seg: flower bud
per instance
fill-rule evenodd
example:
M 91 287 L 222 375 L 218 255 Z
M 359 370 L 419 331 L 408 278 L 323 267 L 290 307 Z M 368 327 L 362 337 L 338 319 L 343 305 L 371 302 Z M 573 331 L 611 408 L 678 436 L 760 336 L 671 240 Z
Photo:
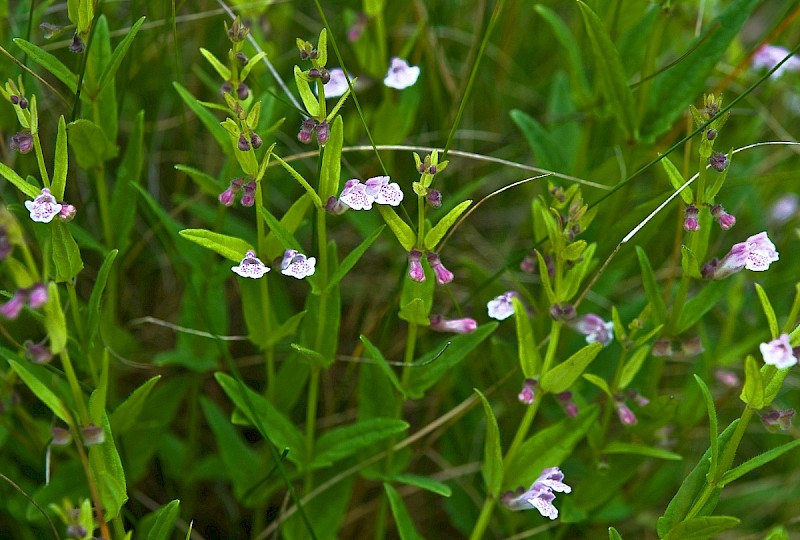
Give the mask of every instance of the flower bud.
M 260 136 L 254 133 L 251 135 L 250 142 L 252 148 L 257 149 L 261 147 L 263 143 L 263 141 Z
M 699 209 L 693 204 L 691 204 L 686 207 L 685 212 L 684 223 L 683 227 L 685 231 L 690 232 L 696 232 L 700 229 L 698 217 L 699 213 Z
M 709 164 L 712 168 L 718 172 L 723 172 L 726 168 L 728 164 L 728 158 L 726 154 L 719 152 L 714 152 L 708 159 Z
M 635 425 L 638 421 L 635 415 L 629 407 L 624 403 L 624 399 L 620 397 L 615 397 L 615 406 L 621 423 L 626 426 Z
M 426 198 L 427 202 L 434 208 L 439 208 L 442 203 L 442 195 L 440 191 L 433 189 L 428 189 L 427 191 Z
M 409 277 L 414 281 L 421 282 L 425 281 L 425 274 L 421 262 L 422 252 L 413 248 L 408 254 L 409 268 Z
M 221 85 L 220 90 L 221 95 L 223 96 L 226 94 L 231 94 L 233 90 L 232 84 L 231 83 L 226 81 Z
M 239 150 L 245 152 L 250 150 L 250 143 L 246 137 L 242 134 L 239 138 L 238 140 L 238 144 L 237 146 Z
M 74 34 L 71 42 L 68 47 L 69 51 L 77 54 L 83 52 L 85 47 L 83 42 L 76 32 L 76 34 Z
M 552 318 L 557 321 L 568 321 L 574 319 L 576 316 L 576 311 L 573 305 L 568 303 L 559 303 L 551 305 L 549 312 Z
M 52 359 L 53 355 L 49 348 L 43 344 L 33 342 L 27 339 L 23 344 L 25 351 L 25 356 L 33 363 L 42 365 L 49 363 Z
M 330 134 L 330 127 L 327 121 L 322 121 L 315 128 L 316 132 L 317 140 L 320 146 L 324 146 L 327 142 L 329 138 Z
M 732 215 L 728 214 L 721 205 L 713 205 L 710 210 L 711 214 L 723 230 L 729 230 L 736 222 L 736 218 Z
M 66 222 L 72 221 L 76 215 L 77 211 L 76 207 L 70 204 L 62 203 L 61 209 L 59 212 L 58 217 L 62 220 Z
M 28 291 L 28 304 L 33 309 L 38 309 L 48 302 L 48 290 L 46 285 L 41 282 L 36 282 Z
M 235 56 L 235 57 L 242 65 L 246 65 L 248 63 L 248 59 L 246 55 L 242 52 L 237 52 Z
M 708 141 L 712 141 L 716 138 L 718 134 L 718 130 L 711 128 L 713 129 L 708 129 L 706 133 L 706 138 Z
M 437 283 L 441 285 L 449 283 L 453 280 L 454 276 L 452 272 L 445 268 L 437 254 L 431 252 L 427 254 L 427 259 L 431 267 L 435 274 Z
M 51 429 L 51 433 L 52 437 L 51 444 L 58 446 L 65 446 L 70 444 L 72 440 L 71 434 L 69 430 L 61 427 L 53 426 Z
M 12 136 L 10 145 L 12 150 L 17 151 L 22 154 L 27 154 L 34 148 L 32 133 L 28 130 L 24 130 Z
M 535 389 L 538 385 L 538 381 L 536 379 L 532 379 L 528 378 L 530 379 L 525 379 L 522 390 L 520 392 L 517 397 L 520 402 L 526 405 L 532 405 L 535 400 Z
M 651 352 L 652 356 L 657 357 L 671 357 L 673 353 L 671 340 L 663 339 L 655 342 L 652 347 Z
M 105 441 L 105 436 L 103 428 L 91 423 L 89 425 L 81 429 L 81 433 L 83 438 L 84 444 L 87 446 L 101 444 Z
M 249 89 L 247 85 L 243 83 L 240 83 L 237 87 L 237 91 L 236 89 L 238 99 L 243 101 L 247 99 L 249 95 Z

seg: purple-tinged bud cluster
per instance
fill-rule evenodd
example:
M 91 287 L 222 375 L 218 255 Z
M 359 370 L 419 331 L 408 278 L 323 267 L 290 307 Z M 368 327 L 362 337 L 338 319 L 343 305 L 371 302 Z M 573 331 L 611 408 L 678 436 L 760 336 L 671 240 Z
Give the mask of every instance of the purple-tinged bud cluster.
M 438 255 L 430 251 L 427 255 L 427 260 L 435 274 L 437 283 L 441 285 L 449 283 L 454 279 L 454 275 L 443 265 Z
M 240 203 L 244 206 L 249 207 L 253 206 L 255 202 L 256 187 L 256 182 L 252 180 L 244 184 L 244 178 L 235 178 L 230 182 L 229 187 L 218 196 L 218 200 L 224 205 L 229 207 L 233 205 L 237 196 L 240 191 L 242 192 Z
M 244 53 L 240 51 L 235 54 L 235 58 L 243 65 L 246 65 L 249 61 L 247 57 Z
M 263 141 L 261 137 L 257 134 L 256 133 L 252 133 L 250 139 L 250 145 L 251 145 L 253 149 L 257 149 L 261 147 L 263 145 Z
M 230 94 L 233 92 L 233 88 L 231 83 L 227 81 L 221 85 L 220 90 L 221 95 L 223 96 L 226 94 Z
M 573 305 L 569 303 L 558 303 L 552 305 L 549 311 L 550 315 L 554 320 L 559 321 L 570 321 L 576 317 L 576 311 Z
M 22 110 L 27 109 L 29 103 L 27 99 L 23 96 L 11 95 L 9 99 L 13 105 L 18 105 Z
M 727 213 L 722 206 L 717 204 L 718 205 L 712 205 L 710 209 L 711 214 L 723 230 L 728 230 L 734 226 L 736 222 L 736 218 L 732 215 Z
M 439 208 L 442 203 L 442 195 L 440 191 L 433 189 L 428 189 L 426 195 L 426 199 L 429 205 L 434 208 Z
M 0 315 L 6 319 L 11 320 L 16 319 L 24 306 L 27 304 L 31 309 L 38 309 L 48 302 L 48 293 L 47 286 L 43 283 L 39 282 L 28 288 L 22 288 L 17 290 L 12 298 L 0 306 Z
M 250 142 L 244 134 L 240 134 L 238 141 L 237 146 L 240 151 L 245 152 L 250 150 Z
M 310 144 L 313 136 L 316 133 L 317 141 L 322 147 L 326 144 L 330 135 L 330 125 L 326 120 L 318 123 L 310 118 L 303 121 L 300 131 L 298 133 L 297 137 L 299 141 L 305 144 Z
M 723 172 L 727 167 L 729 161 L 727 155 L 723 153 L 719 152 L 714 152 L 708 159 L 709 164 L 712 168 L 718 172 Z
M 17 133 L 11 137 L 10 145 L 11 149 L 17 151 L 22 154 L 27 154 L 34 148 L 34 141 L 32 133 L 28 130 L 24 130 Z
M 639 407 L 643 407 L 649 404 L 649 400 L 644 396 L 638 392 L 629 388 L 626 392 L 626 396 L 634 401 Z
M 529 378 L 524 380 L 523 386 L 520 392 L 517 397 L 518 397 L 519 402 L 525 405 L 532 405 L 535 400 L 535 390 L 538 385 L 538 380 L 531 378 Z
M 473 318 L 447 319 L 440 315 L 432 315 L 429 320 L 429 328 L 435 331 L 462 334 L 472 333 L 477 327 L 477 323 Z
M 699 215 L 699 210 L 694 204 L 690 204 L 685 208 L 684 223 L 683 227 L 685 231 L 690 232 L 696 232 L 700 229 L 698 217 Z

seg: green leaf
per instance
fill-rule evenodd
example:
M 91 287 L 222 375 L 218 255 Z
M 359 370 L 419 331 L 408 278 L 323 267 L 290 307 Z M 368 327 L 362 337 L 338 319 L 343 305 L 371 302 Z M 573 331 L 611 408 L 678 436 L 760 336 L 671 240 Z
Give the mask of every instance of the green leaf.
M 653 320 L 654 324 L 658 325 L 666 320 L 666 307 L 659 287 L 652 268 L 646 253 L 639 245 L 635 247 L 642 275 L 643 284 L 648 301 L 653 311 Z
M 690 510 L 695 499 L 706 484 L 706 475 L 709 470 L 711 453 L 710 447 L 703 455 L 690 473 L 684 479 L 675 495 L 670 502 L 663 516 L 657 519 L 657 530 L 659 538 L 663 538 L 677 525 L 683 520 Z M 718 436 L 717 443 L 719 448 L 724 448 L 732 436 L 740 420 L 736 419 Z
M 209 426 L 217 443 L 218 453 L 227 477 L 232 483 L 235 495 L 238 500 L 246 499 L 246 494 L 252 489 L 263 472 L 262 464 L 257 452 L 253 450 L 228 420 L 219 408 L 209 399 L 201 397 L 200 404 Z
M 523 373 L 526 378 L 534 378 L 539 375 L 541 369 L 542 361 L 537 345 L 535 341 L 531 324 L 526 309 L 520 300 L 515 295 L 512 299 L 514 310 L 518 348 L 518 354 L 521 368 Z
M 385 375 L 394 387 L 405 399 L 407 396 L 396 374 L 387 361 L 380 350 L 373 344 L 369 340 L 366 336 L 361 335 L 360 338 L 370 356 Z
M 261 51 L 249 59 L 247 63 L 242 69 L 239 76 L 240 81 L 244 82 L 253 68 L 263 59 L 267 56 L 266 52 Z
M 384 486 L 397 529 L 401 540 L 421 540 L 423 537 L 418 534 L 414 527 L 413 521 L 404 504 L 401 495 L 389 484 L 384 482 Z
M 422 476 L 410 474 L 399 474 L 388 479 L 394 482 L 401 483 L 423 489 L 445 497 L 450 497 L 452 493 L 452 489 L 448 485 L 430 478 Z
M 68 158 L 67 141 L 66 124 L 63 116 L 59 117 L 55 151 L 53 177 L 51 187 L 51 193 L 57 201 L 63 201 L 68 169 Z
M 215 197 L 219 195 L 220 189 L 219 182 L 212 176 L 198 169 L 186 165 L 178 164 L 173 167 L 177 170 L 186 173 L 204 193 Z
M 559 393 L 565 391 L 578 379 L 588 366 L 592 362 L 603 347 L 601 343 L 594 343 L 586 346 L 575 353 L 562 363 L 554 367 L 542 376 L 540 387 L 545 391 L 549 393 Z
M 724 281 L 720 280 L 719 281 L 705 282 L 702 290 L 693 298 L 687 302 L 681 314 L 676 335 L 683 333 L 690 328 L 715 306 L 718 305 L 718 301 L 725 295 L 728 289 Z
M 665 156 L 660 161 L 673 187 L 677 190 L 681 188 L 685 183 L 686 181 L 681 174 L 675 165 L 671 162 L 670 158 Z M 687 186 L 687 187 L 681 190 L 680 195 L 681 197 L 687 205 L 693 203 L 694 199 L 691 188 Z
M 458 218 L 471 204 L 473 200 L 466 200 L 459 204 L 447 213 L 426 235 L 424 239 L 424 244 L 427 249 L 434 250 L 436 246 L 441 240 L 447 232 L 454 224 Z
M 409 424 L 402 420 L 389 418 L 375 418 L 361 420 L 354 424 L 335 428 L 323 434 L 316 443 L 316 454 L 310 467 L 327 467 L 336 462 L 353 455 L 375 443 L 405 431 L 409 428 Z
M 636 375 L 640 370 L 650 351 L 650 346 L 645 345 L 636 350 L 633 354 L 627 361 L 624 366 L 619 380 L 618 389 L 623 389 L 628 387 Z
M 247 422 L 260 430 L 259 426 L 263 425 L 272 443 L 280 450 L 289 449 L 287 459 L 298 465 L 304 462 L 303 454 L 305 450 L 304 436 L 295 428 L 294 424 L 260 394 L 246 386 L 238 383 L 234 378 L 227 374 L 219 372 L 214 374 L 217 381 Z M 243 389 L 249 400 L 244 399 Z M 248 402 L 252 405 L 253 411 L 249 409 Z
M 734 517 L 724 516 L 707 516 L 692 518 L 682 522 L 669 532 L 664 540 L 706 540 L 714 537 L 722 531 L 735 527 L 740 523 L 740 520 Z
M 234 262 L 240 262 L 247 252 L 255 249 L 249 243 L 238 238 L 203 229 L 184 229 L 179 232 L 180 236 L 216 253 Z
M 548 303 L 551 305 L 557 303 L 555 292 L 553 290 L 549 275 L 547 270 L 547 265 L 542 255 L 539 250 L 535 250 L 537 259 L 539 272 L 538 273 L 541 280 L 541 285 L 547 297 Z M 545 220 L 546 223 L 549 220 Z
M 319 188 L 319 196 L 322 201 L 327 201 L 330 197 L 338 195 L 341 171 L 341 158 L 343 143 L 343 122 L 341 117 L 337 117 L 332 123 L 329 138 L 324 148 L 320 173 Z
M 118 406 L 111 415 L 111 423 L 115 431 L 119 435 L 129 431 L 137 426 L 137 420 L 146 403 L 148 396 L 155 385 L 160 379 L 162 375 L 156 375 L 148 380 L 132 392 L 130 396 Z
M 328 57 L 327 52 L 327 32 L 326 28 L 322 28 L 319 35 L 317 46 L 318 55 L 317 57 L 317 61 L 320 66 L 326 66 Z
M 102 443 L 89 447 L 89 463 L 95 477 L 98 481 L 98 488 L 105 512 L 104 518 L 110 521 L 118 516 L 123 505 L 128 500 L 125 473 L 116 446 L 108 417 L 104 410 L 100 409 L 100 411 L 92 414 L 91 419 L 96 425 L 102 427 L 105 437 Z M 89 411 L 98 409 L 94 402 L 104 399 L 103 392 L 95 391 L 90 398 Z
M 257 206 L 260 213 L 270 231 L 280 243 L 282 252 L 286 249 L 294 249 L 300 251 L 301 247 L 300 244 L 291 232 L 273 215 L 265 208 L 259 204 Z
M 762 380 L 764 384 L 764 406 L 769 406 L 777 396 L 781 388 L 786 377 L 790 373 L 791 366 L 783 369 L 778 369 L 774 366 L 769 364 L 764 364 L 761 369 Z
M 78 84 L 78 76 L 71 71 L 59 60 L 52 54 L 42 49 L 36 45 L 21 38 L 14 38 L 14 43 L 27 54 L 29 58 L 38 64 L 43 67 L 68 87 L 68 88 L 74 95 L 76 93 Z
M 319 196 L 306 180 L 292 167 L 277 155 L 273 153 L 272 155 L 284 168 L 306 191 L 308 195 L 312 200 L 317 208 L 321 208 L 323 205 Z
M 140 110 L 136 116 L 133 125 L 124 154 L 116 172 L 116 182 L 111 199 L 111 209 L 110 214 L 115 217 L 114 229 L 116 244 L 119 250 L 124 252 L 130 243 L 131 234 L 136 213 L 138 199 L 132 185 L 137 184 L 141 181 L 143 162 L 144 111 Z
M 683 272 L 691 277 L 695 279 L 702 279 L 698 262 L 694 252 L 686 245 L 681 245 L 681 263 Z
M 381 234 L 385 226 L 383 225 L 377 228 L 343 259 L 331 276 L 326 288 L 329 289 L 339 283 L 349 272 L 367 250 Z
M 426 354 L 415 363 L 413 367 L 409 367 L 410 373 L 406 387 L 408 396 L 414 399 L 422 398 L 425 391 L 435 384 L 454 367 L 467 357 L 469 353 L 497 329 L 498 323 L 494 322 L 480 326 L 472 333 L 459 335 L 447 341 L 445 347 L 438 347 Z
M 396 212 L 389 206 L 385 205 L 378 205 L 378 209 L 381 215 L 401 245 L 406 251 L 410 251 L 414 248 L 416 241 L 416 236 L 414 232 L 408 224 L 398 216 Z
M 310 117 L 318 117 L 320 113 L 319 103 L 316 97 L 313 93 L 303 73 L 298 66 L 294 65 L 294 76 L 296 84 L 302 100 Z
M 102 296 L 115 259 L 119 251 L 114 249 L 107 254 L 95 280 L 88 304 L 88 316 L 87 318 L 88 338 L 89 343 L 93 340 L 99 326 L 100 314 L 100 305 Z
M 538 4 L 534 6 L 534 10 L 545 19 L 550 26 L 556 38 L 561 45 L 566 50 L 569 63 L 569 69 L 571 85 L 578 95 L 578 102 L 587 102 L 591 93 L 589 89 L 589 83 L 586 77 L 586 72 L 578 45 L 579 41 L 573 36 L 569 28 L 559 17 L 556 13 L 549 8 L 543 5 Z
M 694 377 L 701 390 L 706 404 L 707 412 L 709 419 L 710 447 L 711 455 L 711 460 L 709 465 L 709 469 L 706 478 L 709 483 L 715 478 L 717 470 L 719 453 L 718 442 L 718 421 L 715 406 L 710 392 L 707 386 L 701 378 L 695 373 Z
M 290 233 L 296 231 L 303 221 L 311 203 L 311 199 L 304 193 L 289 208 L 281 218 L 279 222 L 284 230 Z M 267 235 L 264 241 L 265 256 L 269 259 L 273 259 L 278 256 L 283 254 L 285 248 L 275 233 L 270 231 Z
M 88 169 L 100 166 L 106 161 L 116 157 L 118 153 L 118 148 L 113 142 L 108 140 L 107 136 L 100 126 L 89 120 L 79 119 L 67 125 L 68 136 L 68 142 L 77 163 L 80 168 Z
M 276 344 L 285 338 L 296 334 L 298 326 L 303 319 L 307 312 L 308 311 L 302 311 L 295 314 L 281 324 L 278 328 L 271 331 L 268 335 L 264 336 L 261 341 L 253 341 L 264 348 L 265 348 Z
M 83 268 L 83 263 L 79 248 L 72 235 L 69 230 L 67 223 L 57 219 L 51 222 L 50 230 L 52 237 L 52 259 L 54 267 L 54 278 L 56 282 L 64 282 L 69 281 L 75 277 Z
M 618 441 L 612 441 L 605 446 L 602 450 L 602 454 L 629 454 L 638 455 L 671 461 L 679 461 L 684 458 L 680 455 L 660 448 L 656 448 L 636 443 L 629 443 Z
M 53 393 L 45 382 L 41 380 L 24 366 L 5 353 L 5 349 L 0 348 L 9 364 L 32 393 L 41 401 L 60 419 L 68 425 L 72 425 L 72 420 L 71 415 L 68 409 L 61 399 Z
M 607 100 L 618 123 L 628 137 L 637 137 L 637 132 L 632 94 L 617 50 L 612 41 L 603 23 L 590 7 L 579 0 L 578 5 L 581 11 L 590 41 L 596 67 L 601 84 L 601 89 Z
M 218 120 L 212 113 L 201 106 L 191 93 L 177 82 L 173 82 L 173 86 L 176 90 L 183 101 L 194 113 L 218 143 L 222 151 L 227 155 L 232 155 L 233 149 L 229 142 L 229 137 L 227 132 L 220 124 Z
M 567 172 L 567 158 L 564 154 L 564 149 L 544 127 L 535 119 L 521 110 L 513 109 L 510 113 L 512 120 L 524 135 L 536 161 L 537 167 L 552 171 Z
M 496 499 L 503 481 L 503 460 L 500 436 L 498 424 L 490 404 L 484 395 L 479 390 L 474 389 L 481 400 L 486 418 L 486 431 L 484 447 L 484 459 L 481 468 L 483 478 L 486 484 L 488 493 Z
M 748 354 L 745 363 L 745 382 L 740 397 L 741 400 L 753 409 L 761 409 L 764 405 L 764 386 L 760 371 L 753 356 Z
M 420 298 L 413 298 L 412 300 L 402 305 L 398 313 L 399 318 L 410 323 L 420 326 L 428 326 L 430 321 L 429 316 L 429 310 L 426 306 L 426 302 Z
M 172 533 L 177 519 L 179 515 L 179 510 L 180 500 L 173 500 L 169 503 L 155 511 L 155 522 L 147 535 L 147 540 L 168 540 L 172 537 Z M 191 531 L 187 532 L 187 538 Z
M 144 15 L 134 23 L 126 35 L 114 50 L 100 77 L 96 94 L 98 95 L 102 93 L 108 83 L 112 81 L 131 45 L 136 35 L 146 18 Z
M 226 66 L 214 56 L 211 52 L 206 49 L 201 47 L 199 52 L 202 54 L 215 70 L 223 81 L 231 81 L 231 73 L 230 69 Z
M 559 422 L 537 431 L 520 446 L 517 453 L 505 468 L 504 473 L 505 482 L 504 489 L 515 489 L 521 485 L 531 485 L 546 467 L 560 466 L 566 458 L 571 455 L 575 447 L 595 424 L 600 410 L 595 404 L 582 409 L 576 418 L 565 418 Z
M 709 77 L 725 54 L 729 46 L 738 35 L 754 8 L 759 4 L 758 0 L 736 0 L 727 4 L 726 8 L 712 21 L 704 26 L 705 31 L 691 43 L 684 45 L 688 54 L 678 56 L 680 60 L 658 75 L 654 82 L 649 96 L 648 117 L 642 125 L 647 127 L 645 135 L 647 139 L 654 139 L 672 129 L 678 119 L 686 113 L 687 106 L 697 98 L 708 86 Z
M 609 533 L 609 540 L 623 540 L 621 536 L 614 527 L 609 527 L 608 531 Z
M 738 466 L 726 472 L 722 477 L 719 483 L 719 487 L 724 487 L 731 482 L 752 471 L 772 461 L 787 452 L 799 446 L 800 446 L 800 440 L 795 440 L 769 450 L 755 457 L 750 459 Z
M 773 308 L 763 288 L 757 283 L 755 283 L 755 287 L 769 326 L 771 338 L 776 339 L 780 334 L 779 325 Z
M 600 377 L 596 375 L 588 373 L 584 373 L 582 376 L 583 378 L 603 391 L 609 398 L 613 398 L 613 394 L 610 389 L 606 381 Z
M 66 321 L 60 300 L 57 284 L 51 281 L 48 285 L 48 299 L 43 309 L 44 315 L 44 325 L 50 341 L 49 348 L 54 355 L 60 353 L 65 350 L 68 337 Z
M 0 174 L 8 181 L 24 194 L 33 199 L 41 193 L 41 189 L 38 187 L 31 184 L 21 177 L 12 169 L 0 161 Z

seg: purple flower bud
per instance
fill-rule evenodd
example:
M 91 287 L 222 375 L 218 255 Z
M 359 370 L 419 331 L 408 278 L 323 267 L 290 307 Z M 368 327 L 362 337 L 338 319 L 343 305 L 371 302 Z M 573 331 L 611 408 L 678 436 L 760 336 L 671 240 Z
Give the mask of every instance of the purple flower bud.
M 437 166 L 435 165 L 431 165 L 428 169 L 428 173 L 432 175 L 435 175 L 437 172 Z
M 318 57 L 318 53 L 317 49 L 313 48 L 312 49 L 309 54 L 309 58 L 313 59 L 317 59 Z
M 720 104 L 716 101 L 710 101 L 706 107 L 705 112 L 709 119 L 717 115 L 720 109 Z
M 712 215 L 723 230 L 729 230 L 736 222 L 736 218 L 732 215 L 728 214 L 721 205 L 713 205 L 710 210 Z
M 21 97 L 19 101 L 19 107 L 24 110 L 25 108 L 26 110 L 29 104 L 28 100 L 24 97 Z
M 236 53 L 235 57 L 242 65 L 246 65 L 248 63 L 248 59 L 246 55 L 242 52 L 237 52 L 239 53 Z
M 69 430 L 61 427 L 53 426 L 51 429 L 52 439 L 51 444 L 58 446 L 65 446 L 70 444 L 72 440 L 71 434 Z
M 319 78 L 320 76 L 320 71 L 316 68 L 311 68 L 308 72 L 308 77 L 314 79 Z
M 252 194 L 244 193 L 241 198 L 240 201 L 241 205 L 245 207 L 251 207 L 255 204 L 255 199 L 253 195 Z
M 77 211 L 76 207 L 70 204 L 62 203 L 61 209 L 59 212 L 58 217 L 62 220 L 66 222 L 72 221 L 76 215 Z
M 708 159 L 709 165 L 714 169 L 719 172 L 723 172 L 726 168 L 728 164 L 728 158 L 726 154 L 719 152 L 714 152 Z
M 572 392 L 568 391 L 560 393 L 555 396 L 557 400 L 567 416 L 573 418 L 577 416 L 579 412 L 578 406 L 572 401 Z
M 708 141 L 712 141 L 716 138 L 718 134 L 718 130 L 711 128 L 713 129 L 709 129 L 706 133 L 706 138 Z
M 615 397 L 615 406 L 621 423 L 628 426 L 637 424 L 637 419 L 634 413 L 627 406 L 624 402 L 623 398 L 619 397 Z
M 467 334 L 473 332 L 477 327 L 477 322 L 473 319 L 470 318 L 454 319 L 449 320 L 440 315 L 435 315 L 430 317 L 430 322 L 429 329 L 441 332 L 447 332 L 461 334 Z
M 681 344 L 681 348 L 683 353 L 688 357 L 692 357 L 700 355 L 704 352 L 704 348 L 700 337 L 698 336 L 683 341 Z
M 352 27 L 348 30 L 347 37 L 350 42 L 354 42 L 358 40 L 365 28 L 367 23 L 367 16 L 362 12 L 360 12 L 357 17 L 356 21 Z
M 243 186 L 243 193 L 240 201 L 242 206 L 249 207 L 253 206 L 255 201 L 256 185 L 255 181 L 251 181 Z
M 243 134 L 239 136 L 238 142 L 238 149 L 243 152 L 249 151 L 250 149 L 250 143 L 246 137 Z
M 443 285 L 452 281 L 454 277 L 453 273 L 444 267 L 438 255 L 432 252 L 427 254 L 427 259 L 431 267 L 435 274 L 436 278 L 438 284 Z
M 520 402 L 526 405 L 532 405 L 535 400 L 535 389 L 539 382 L 535 379 L 526 379 L 524 382 L 523 387 L 517 397 Z
M 33 136 L 29 130 L 24 130 L 12 136 L 10 145 L 12 150 L 17 151 L 22 154 L 28 154 L 33 148 Z
M 721 369 L 717 369 L 714 374 L 715 378 L 721 383 L 725 386 L 731 388 L 735 388 L 739 387 L 740 383 L 739 379 L 735 372 L 729 370 Z
M 43 306 L 48 301 L 48 293 L 47 286 L 43 283 L 37 282 L 28 290 L 28 300 L 29 306 L 33 309 L 37 309 Z
M 696 232 L 700 229 L 698 217 L 699 213 L 699 209 L 693 204 L 691 204 L 686 207 L 685 211 L 684 224 L 683 226 L 685 231 L 690 232 Z
M 442 202 L 442 196 L 440 191 L 433 189 L 428 189 L 426 196 L 426 200 L 432 207 L 437 208 L 441 206 Z
M 220 90 L 221 95 L 223 96 L 226 94 L 230 94 L 233 92 L 233 88 L 231 83 L 226 81 L 221 85 Z
M 408 254 L 409 268 L 409 276 L 413 281 L 422 282 L 426 279 L 424 271 L 421 262 L 422 252 L 413 248 Z
M 319 145 L 324 146 L 327 142 L 329 138 L 330 134 L 330 127 L 327 121 L 322 121 L 317 125 L 315 129 L 316 131 L 317 141 Z
M 15 320 L 26 303 L 27 297 L 26 293 L 22 288 L 16 292 L 14 296 L 0 307 L 0 316 L 6 319 L 11 320 Z
M 75 53 L 79 53 L 83 52 L 85 47 L 83 42 L 76 32 L 76 34 L 74 34 L 71 42 L 68 48 L 70 52 Z
M 100 427 L 90 423 L 89 425 L 81 429 L 81 433 L 83 438 L 84 443 L 86 446 L 90 446 L 104 443 L 105 437 L 104 430 Z
M 252 148 L 257 149 L 261 147 L 263 143 L 262 139 L 258 134 L 254 133 L 251 135 L 250 142 Z
M 32 362 L 36 364 L 48 364 L 52 359 L 53 355 L 49 348 L 43 344 L 33 342 L 27 339 L 23 344 L 25 351 L 25 356 Z
M 301 60 L 305 60 L 309 59 L 309 55 L 310 56 L 308 52 L 304 50 L 300 50 L 300 56 Z
M 230 187 L 218 195 L 218 199 L 222 204 L 229 207 L 232 206 L 235 200 L 236 192 Z
M 83 539 L 88 533 L 86 529 L 79 524 L 69 524 L 66 530 L 66 534 L 68 538 Z
M 249 95 L 249 89 L 247 85 L 243 83 L 240 83 L 237 87 L 237 91 L 236 89 L 238 99 L 243 101 L 247 99 Z
M 551 195 L 559 202 L 564 202 L 566 198 L 566 194 L 564 189 L 560 186 L 554 186 L 550 191 Z
M 306 144 L 310 144 L 312 139 L 312 135 L 310 131 L 305 131 L 301 129 L 298 133 L 297 137 L 299 142 Z
M 12 95 L 9 96 L 10 102 L 14 105 L 18 105 L 20 101 L 20 97 L 12 94 Z
M 629 389 L 625 392 L 629 398 L 634 400 L 639 407 L 643 407 L 649 404 L 649 400 L 644 396 L 634 390 Z
M 349 209 L 349 206 L 343 203 L 336 196 L 331 196 L 328 200 L 325 205 L 325 211 L 333 215 L 340 215 Z
M 557 321 L 568 321 L 574 319 L 576 316 L 576 311 L 573 305 L 568 303 L 558 303 L 551 306 L 549 312 L 552 318 Z
M 657 357 L 670 357 L 673 355 L 672 344 L 670 340 L 662 339 L 655 342 L 652 347 L 651 352 L 652 356 Z
M 323 67 L 319 68 L 319 77 L 323 85 L 327 85 L 331 78 L 330 72 L 326 69 L 326 68 Z

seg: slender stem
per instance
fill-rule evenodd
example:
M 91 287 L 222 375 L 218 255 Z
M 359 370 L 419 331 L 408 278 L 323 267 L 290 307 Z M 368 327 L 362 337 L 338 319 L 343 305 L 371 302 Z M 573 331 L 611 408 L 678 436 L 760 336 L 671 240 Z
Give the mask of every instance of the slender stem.
M 306 446 L 305 448 L 306 458 L 309 463 L 312 456 L 313 456 L 315 440 L 316 421 L 319 393 L 320 367 L 315 365 L 311 370 L 307 399 L 305 430 L 305 437 Z M 313 480 L 313 476 L 310 469 L 306 473 L 304 479 L 304 493 L 311 491 Z
M 259 279 L 260 299 L 259 305 L 262 311 L 262 317 L 265 335 L 270 335 L 271 331 L 272 322 L 271 318 L 268 279 Z M 274 398 L 275 372 L 275 364 L 274 347 L 270 345 L 264 350 L 266 373 L 265 397 L 272 402 Z M 258 212 L 256 217 L 257 245 L 258 254 L 264 256 L 266 252 L 266 236 L 264 222 Z M 262 181 L 256 181 L 256 195 L 257 207 L 263 206 L 264 202 L 262 185 Z
M 554 361 L 560 335 L 560 333 L 564 323 L 560 321 L 555 321 L 551 328 L 547 349 L 541 372 L 542 377 L 549 371 Z
M 33 140 L 36 157 L 40 173 L 44 186 L 49 189 L 51 184 L 50 185 L 50 180 L 45 163 L 42 149 L 38 133 L 33 134 Z
M 97 513 L 102 538 L 111 538 L 109 529 L 104 516 L 105 512 L 88 458 L 80 436 L 80 431 L 77 426 L 72 425 L 73 438 L 85 476 L 86 476 L 91 496 Z
M 491 518 L 496 501 L 493 497 L 487 497 L 485 500 L 477 521 L 470 536 L 470 540 L 478 540 L 482 538 Z
M 66 349 L 60 353 L 61 362 L 73 396 L 80 418 L 80 425 L 86 426 L 89 422 L 89 415 L 77 377 Z
M 418 197 L 418 220 L 417 241 L 417 245 L 420 249 L 424 248 L 425 217 L 425 202 L 423 197 Z

